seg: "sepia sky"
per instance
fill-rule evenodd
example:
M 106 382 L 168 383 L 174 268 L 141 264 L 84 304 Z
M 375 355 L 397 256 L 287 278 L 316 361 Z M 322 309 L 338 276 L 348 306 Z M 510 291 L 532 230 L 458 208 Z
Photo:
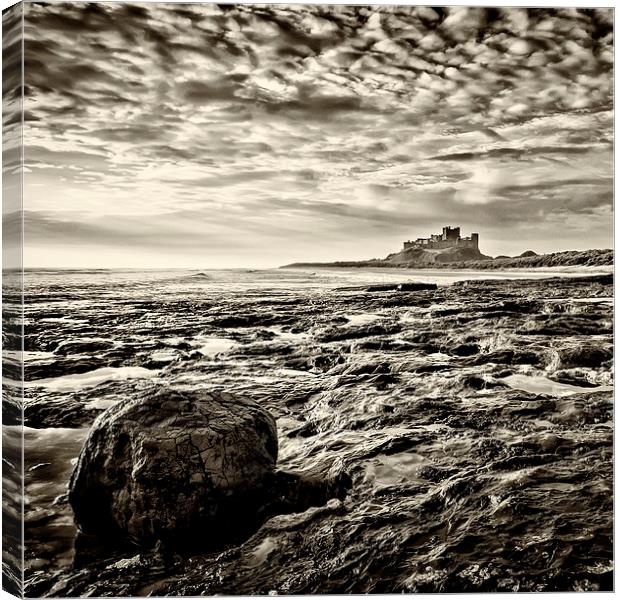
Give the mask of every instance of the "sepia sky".
M 612 247 L 612 22 L 612 10 L 306 6 L 58 3 L 26 5 L 26 175 L 25 179 L 26 265 L 54 267 L 268 267 L 301 260 L 369 259 L 400 249 L 403 240 L 438 232 L 443 225 L 460 225 L 464 234 L 480 232 L 481 251 L 490 255 Z

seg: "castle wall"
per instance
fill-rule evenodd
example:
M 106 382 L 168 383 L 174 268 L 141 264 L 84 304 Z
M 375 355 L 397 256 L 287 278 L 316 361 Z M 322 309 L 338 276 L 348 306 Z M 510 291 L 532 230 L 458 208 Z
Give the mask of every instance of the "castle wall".
M 460 238 L 457 242 L 456 246 L 460 247 L 471 248 L 478 248 L 478 241 L 477 239 L 465 238 Z
M 457 241 L 449 240 L 440 240 L 442 241 L 432 242 L 430 246 L 434 249 L 442 249 L 454 247 L 457 245 Z

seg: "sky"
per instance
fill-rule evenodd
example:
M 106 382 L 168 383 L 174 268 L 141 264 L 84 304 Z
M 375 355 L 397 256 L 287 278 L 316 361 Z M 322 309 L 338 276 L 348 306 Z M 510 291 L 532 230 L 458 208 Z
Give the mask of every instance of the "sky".
M 375 6 L 252 5 L 81 3 L 28 4 L 25 21 L 25 203 L 26 266 L 65 267 L 273 267 L 296 261 L 359 260 L 382 257 L 401 248 L 403 240 L 426 237 L 447 225 L 460 226 L 463 234 L 479 232 L 481 252 L 492 255 L 612 247 L 613 210 L 612 10 Z

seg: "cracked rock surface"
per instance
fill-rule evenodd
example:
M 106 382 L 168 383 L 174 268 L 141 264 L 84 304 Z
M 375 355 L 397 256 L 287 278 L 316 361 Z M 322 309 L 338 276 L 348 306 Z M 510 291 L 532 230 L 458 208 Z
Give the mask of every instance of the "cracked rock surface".
M 223 392 L 169 390 L 164 388 L 134 399 L 128 399 L 109 409 L 96 420 L 87 438 L 70 482 L 69 498 L 78 526 L 83 533 L 107 537 L 126 534 L 135 541 L 149 545 L 158 541 L 208 544 L 235 534 L 259 513 L 264 501 L 265 487 L 277 461 L 278 444 L 275 420 L 267 411 L 252 401 Z

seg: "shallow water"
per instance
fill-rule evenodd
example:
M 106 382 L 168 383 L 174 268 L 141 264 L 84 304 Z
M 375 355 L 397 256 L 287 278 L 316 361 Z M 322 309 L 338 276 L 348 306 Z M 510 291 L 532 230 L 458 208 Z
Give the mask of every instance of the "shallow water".
M 73 542 L 76 532 L 71 512 L 64 510 L 58 500 L 62 498 L 66 492 L 66 486 L 80 449 L 88 432 L 88 428 L 57 428 L 35 429 L 24 427 L 25 463 L 25 505 L 26 519 L 25 523 L 26 547 L 29 540 L 36 539 L 37 553 L 28 553 L 27 569 L 31 571 L 41 568 L 58 568 L 70 565 L 73 558 Z
M 157 376 L 157 372 L 140 367 L 105 367 L 85 373 L 66 375 L 60 377 L 37 379 L 33 381 L 28 381 L 24 383 L 24 388 L 38 387 L 53 391 L 79 390 L 97 386 L 102 383 L 110 381 L 123 381 L 134 378 L 152 378 Z
M 547 282 L 548 272 L 326 270 L 221 271 L 27 272 L 26 404 L 27 581 L 31 595 L 219 594 L 353 592 L 523 591 L 605 589 L 612 569 L 612 329 L 611 284 L 571 279 L 583 271 L 553 271 L 560 278 Z M 215 387 L 254 398 L 278 418 L 279 470 L 320 473 L 336 468 L 349 472 L 354 485 L 344 502 L 334 498 L 324 506 L 270 519 L 253 536 L 229 552 L 199 555 L 162 569 L 153 567 L 147 552 L 119 550 L 93 567 L 71 570 L 75 529 L 64 493 L 76 458 L 91 423 L 100 412 L 126 398 L 134 398 L 156 385 L 190 389 Z M 438 282 L 438 291 L 366 293 L 364 286 L 409 281 Z M 58 341 L 72 345 L 68 353 L 59 352 Z
M 556 397 L 567 396 L 584 392 L 584 388 L 579 386 L 557 382 L 540 375 L 514 374 L 503 379 L 504 382 L 514 388 L 523 390 L 537 394 L 548 394 Z M 588 392 L 613 391 L 613 386 L 597 386 L 588 388 Z

